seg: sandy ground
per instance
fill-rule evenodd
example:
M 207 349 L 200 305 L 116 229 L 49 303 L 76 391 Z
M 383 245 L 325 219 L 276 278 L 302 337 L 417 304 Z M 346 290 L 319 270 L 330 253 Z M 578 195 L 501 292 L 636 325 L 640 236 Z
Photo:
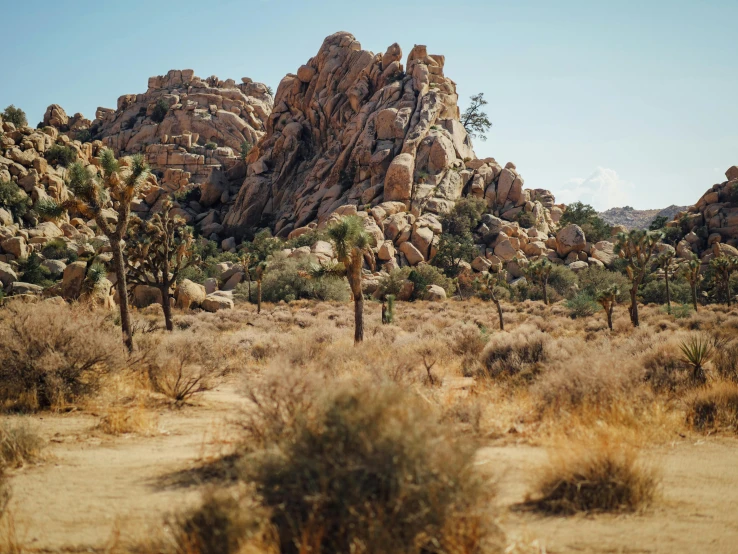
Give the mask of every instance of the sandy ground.
M 11 482 L 14 492 L 11 508 L 20 538 L 29 552 L 107 552 L 118 532 L 122 538 L 143 536 L 150 528 L 162 525 L 164 517 L 199 499 L 199 486 L 172 486 L 168 478 L 226 450 L 233 432 L 232 420 L 244 402 L 231 383 L 206 394 L 201 405 L 177 411 L 161 410 L 158 433 L 152 436 L 108 436 L 94 430 L 98 418 L 77 414 L 32 416 L 33 426 L 48 441 L 46 462 L 14 472 Z M 546 552 L 669 553 L 738 553 L 738 440 L 731 438 L 685 439 L 670 445 L 650 449 L 643 454 L 662 471 L 663 482 L 660 502 L 642 514 L 564 518 L 540 516 L 511 509 L 525 497 L 536 469 L 547 461 L 546 449 L 522 445 L 489 446 L 480 450 L 478 463 L 498 476 L 500 522 L 511 542 L 539 540 Z

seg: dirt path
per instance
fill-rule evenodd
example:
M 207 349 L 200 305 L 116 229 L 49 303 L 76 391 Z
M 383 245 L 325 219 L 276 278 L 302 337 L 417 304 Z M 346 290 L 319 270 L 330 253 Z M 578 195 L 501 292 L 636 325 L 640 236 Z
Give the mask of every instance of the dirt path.
M 537 468 L 548 461 L 545 449 L 523 446 L 490 447 L 480 451 L 480 463 L 491 466 L 499 477 L 499 501 L 503 510 L 502 525 L 510 538 L 540 539 L 550 553 L 579 552 L 624 553 L 734 553 L 738 551 L 738 439 L 715 438 L 703 440 L 686 440 L 672 446 L 650 449 L 644 456 L 662 472 L 661 500 L 644 514 L 616 516 L 603 515 L 571 518 L 545 517 L 512 511 L 508 508 L 524 499 Z
M 149 437 L 127 436 L 108 436 L 92 431 L 98 419 L 82 415 L 45 415 L 32 418 L 34 428 L 49 442 L 45 452 L 50 458 L 42 465 L 17 472 L 12 478 L 13 498 L 10 506 L 22 541 L 33 551 L 87 551 L 85 547 L 101 547 L 111 540 L 115 530 L 119 530 L 122 537 L 142 535 L 150 525 L 158 525 L 166 513 L 174 512 L 199 498 L 198 487 L 162 487 L 162 479 L 175 471 L 189 468 L 196 460 L 215 453 L 218 449 L 216 442 L 228 436 L 230 419 L 235 415 L 242 401 L 233 387 L 227 385 L 206 394 L 201 406 L 180 411 L 164 410 L 160 413 L 159 434 Z
M 45 463 L 16 472 L 11 479 L 14 495 L 11 506 L 21 538 L 31 552 L 102 552 L 117 528 L 123 537 L 142 536 L 149 527 L 161 525 L 164 516 L 198 500 L 199 487 L 162 487 L 162 480 L 177 471 L 191 468 L 196 461 L 215 455 L 226 445 L 232 429 L 229 423 L 243 402 L 232 383 L 206 394 L 201 406 L 178 411 L 162 410 L 159 423 L 160 434 L 149 437 L 123 436 L 111 437 L 92 430 L 98 420 L 92 416 L 75 414 L 33 416 L 34 427 L 49 443 L 45 451 L 50 457 Z M 640 515 L 562 518 L 542 517 L 509 509 L 525 497 L 536 469 L 547 462 L 545 449 L 521 445 L 488 447 L 480 450 L 478 463 L 498 476 L 500 522 L 511 541 L 539 539 L 549 553 L 580 552 L 624 553 L 723 553 L 738 552 L 738 439 L 713 438 L 704 440 L 684 440 L 672 446 L 649 449 L 645 456 L 663 472 L 662 499 L 655 507 Z

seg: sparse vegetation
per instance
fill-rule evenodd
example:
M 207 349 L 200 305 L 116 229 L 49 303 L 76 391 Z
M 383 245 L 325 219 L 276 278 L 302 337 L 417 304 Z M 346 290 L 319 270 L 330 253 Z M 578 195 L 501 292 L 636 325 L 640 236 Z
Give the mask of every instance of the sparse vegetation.
M 165 99 L 161 98 L 157 100 L 150 117 L 156 123 L 161 123 L 165 118 L 169 110 L 169 103 Z
M 12 104 L 5 108 L 5 109 L 2 113 L 2 119 L 11 123 L 17 128 L 23 127 L 28 125 L 26 114 L 21 108 L 17 108 Z
M 52 166 L 60 165 L 67 168 L 77 161 L 78 155 L 76 149 L 71 146 L 65 146 L 58 144 L 54 144 L 46 153 L 46 159 Z
M 11 181 L 4 181 L 0 180 L 0 208 L 6 209 L 12 216 L 15 221 L 20 222 L 28 210 L 31 205 L 31 200 L 25 192 L 19 188 L 17 184 Z

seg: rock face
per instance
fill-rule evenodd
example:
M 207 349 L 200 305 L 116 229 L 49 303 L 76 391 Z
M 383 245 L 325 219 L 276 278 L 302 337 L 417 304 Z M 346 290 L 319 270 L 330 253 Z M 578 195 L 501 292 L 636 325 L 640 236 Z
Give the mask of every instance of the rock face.
M 460 122 L 455 82 L 444 76 L 444 56 L 428 54 L 425 46 L 415 45 L 403 65 L 401 48 L 395 43 L 382 55 L 366 51 L 350 33 L 340 32 L 326 38 L 319 52 L 295 73 L 287 75 L 279 85 L 264 137 L 251 154 L 247 175 L 236 201 L 223 222 L 225 233 L 240 236 L 264 220 L 273 220 L 275 232 L 282 237 L 312 222 L 322 223 L 340 206 L 351 205 L 366 209 L 388 202 L 399 202 L 410 212 L 444 213 L 465 193 L 484 199 L 494 213 L 512 218 L 522 211 L 531 213 L 537 224 L 547 228 L 552 222 L 545 207 L 528 191 L 523 190 L 523 180 L 512 163 L 503 168 L 493 159 L 477 160 L 468 136 Z
M 611 225 L 621 225 L 628 229 L 647 229 L 652 222 L 658 217 L 666 217 L 670 220 L 676 214 L 686 209 L 686 206 L 681 206 L 671 205 L 664 209 L 642 210 L 637 210 L 628 206 L 620 208 L 611 208 L 598 214 L 602 220 Z
M 697 203 L 676 214 L 671 222 L 667 222 L 667 227 L 680 229 L 683 239 L 677 244 L 676 251 L 679 258 L 687 258 L 697 255 L 705 265 L 715 256 L 724 253 L 732 254 L 738 244 L 738 166 L 731 166 L 725 173 L 727 180 L 714 185 L 703 194 Z

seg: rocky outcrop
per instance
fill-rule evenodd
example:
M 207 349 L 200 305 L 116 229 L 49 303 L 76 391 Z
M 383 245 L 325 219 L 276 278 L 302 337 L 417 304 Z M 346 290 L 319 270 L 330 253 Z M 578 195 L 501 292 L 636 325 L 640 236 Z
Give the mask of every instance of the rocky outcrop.
M 686 209 L 686 206 L 681 206 L 671 205 L 666 208 L 649 210 L 638 210 L 628 206 L 617 208 L 611 208 L 598 214 L 601 219 L 610 225 L 617 225 L 622 226 L 628 229 L 648 229 L 649 225 L 658 217 L 665 217 L 668 219 L 673 219 L 674 215 Z
M 697 255 L 705 265 L 715 256 L 725 253 L 731 255 L 738 245 L 738 166 L 732 166 L 725 172 L 726 181 L 714 185 L 701 196 L 697 203 L 676 214 L 671 222 L 667 222 L 667 227 L 677 230 L 682 238 L 676 246 L 677 257 L 688 258 Z
M 340 32 L 326 38 L 317 55 L 280 83 L 264 137 L 250 155 L 247 175 L 236 201 L 222 223 L 226 234 L 239 236 L 267 221 L 273 221 L 275 232 L 282 237 L 309 224 L 324 222 L 338 207 L 352 205 L 362 212 L 389 202 L 401 204 L 407 212 L 414 214 L 447 212 L 463 194 L 485 199 L 491 212 L 510 221 L 523 212 L 529 212 L 537 227 L 547 233 L 553 224 L 547 209 L 532 191 L 523 190 L 523 180 L 512 162 L 503 167 L 492 158 L 477 160 L 469 137 L 460 122 L 455 83 L 444 75 L 444 56 L 428 54 L 425 46 L 415 45 L 403 65 L 401 48 L 395 43 L 382 55 L 366 51 L 350 33 Z

